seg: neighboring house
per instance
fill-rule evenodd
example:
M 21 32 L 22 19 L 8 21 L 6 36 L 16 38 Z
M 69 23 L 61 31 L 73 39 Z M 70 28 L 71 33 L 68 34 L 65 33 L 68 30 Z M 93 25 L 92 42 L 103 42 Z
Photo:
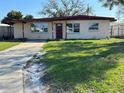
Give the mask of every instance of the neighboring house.
M 36 39 L 100 39 L 104 38 L 109 37 L 110 33 L 110 29 L 109 31 L 110 26 L 110 22 L 115 21 L 117 21 L 113 18 L 107 17 L 91 16 L 87 16 L 82 15 L 78 16 L 68 16 L 64 17 L 48 18 L 33 19 L 29 20 L 16 20 L 11 22 L 14 23 L 14 36 L 17 40 L 19 38 Z
M 9 27 L 11 26 L 6 24 L 1 24 L 0 22 L 0 39 L 9 39 L 13 37 L 13 27 Z

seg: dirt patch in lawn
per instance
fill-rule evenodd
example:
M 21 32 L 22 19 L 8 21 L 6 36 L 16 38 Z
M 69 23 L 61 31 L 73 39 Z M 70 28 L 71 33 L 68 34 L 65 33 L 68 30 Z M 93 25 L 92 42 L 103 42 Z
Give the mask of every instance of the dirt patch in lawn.
M 35 55 L 32 59 L 28 61 L 26 65 L 25 65 L 23 70 L 24 74 L 23 72 L 24 82 L 24 93 L 48 93 L 49 87 L 50 86 L 46 86 L 44 83 L 44 77 L 46 73 L 47 69 L 46 71 L 46 66 L 41 62 L 39 62 L 39 59 L 42 58 L 43 52 L 42 54 L 40 53 L 39 53 Z

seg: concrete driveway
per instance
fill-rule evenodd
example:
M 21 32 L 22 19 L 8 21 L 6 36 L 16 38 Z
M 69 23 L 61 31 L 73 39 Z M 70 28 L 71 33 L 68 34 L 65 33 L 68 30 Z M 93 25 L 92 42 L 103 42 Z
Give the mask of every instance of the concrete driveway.
M 31 59 L 31 57 L 40 51 L 42 46 L 45 43 L 39 42 L 24 42 L 26 43 L 22 43 L 16 46 L 1 52 L 0 53 L 0 93 L 23 93 L 23 81 L 22 68 L 25 63 L 30 59 Z

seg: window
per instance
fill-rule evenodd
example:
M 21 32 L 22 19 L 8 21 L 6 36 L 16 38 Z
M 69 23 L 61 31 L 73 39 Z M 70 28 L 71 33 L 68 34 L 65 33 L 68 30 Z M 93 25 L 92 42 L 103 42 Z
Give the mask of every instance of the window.
M 80 24 L 78 23 L 73 23 L 75 24 L 69 23 L 65 26 L 67 26 L 67 32 L 80 32 Z
M 90 25 L 89 30 L 98 30 L 99 28 L 99 24 L 98 23 L 94 23 Z
M 48 32 L 48 23 L 31 23 L 31 32 Z
M 80 24 L 74 24 L 74 32 L 79 32 L 80 30 Z
M 72 24 L 67 24 L 67 32 L 73 32 Z

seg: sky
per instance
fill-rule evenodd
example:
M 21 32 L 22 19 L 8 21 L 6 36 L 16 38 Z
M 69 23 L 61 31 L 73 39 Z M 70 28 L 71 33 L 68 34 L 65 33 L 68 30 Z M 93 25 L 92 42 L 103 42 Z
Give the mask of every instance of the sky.
M 30 14 L 31 14 L 36 18 L 38 18 L 43 17 L 37 12 L 41 11 L 42 8 L 45 4 L 47 0 L 1 0 L 0 5 L 0 20 L 4 18 L 8 12 L 10 12 L 12 10 L 21 11 L 23 15 Z M 86 4 L 90 4 L 88 5 L 92 6 L 96 16 L 103 16 L 116 17 L 116 8 L 114 8 L 114 9 L 110 11 L 109 9 L 102 7 L 102 4 L 97 0 L 84 0 Z

